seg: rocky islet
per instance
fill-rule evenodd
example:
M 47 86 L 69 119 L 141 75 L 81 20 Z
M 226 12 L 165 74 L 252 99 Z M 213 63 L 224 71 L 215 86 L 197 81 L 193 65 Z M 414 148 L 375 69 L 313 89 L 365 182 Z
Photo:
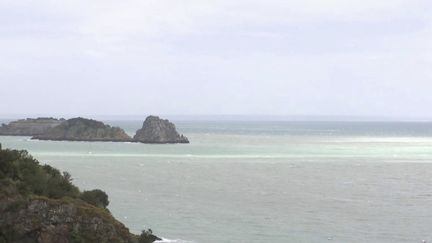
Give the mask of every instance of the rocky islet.
M 60 141 L 98 141 L 121 142 L 135 142 L 153 144 L 162 144 L 189 143 L 188 138 L 178 132 L 174 124 L 166 119 L 162 119 L 157 116 L 148 116 L 143 123 L 142 128 L 138 129 L 132 139 L 122 128 L 109 126 L 100 121 L 80 117 L 71 119 L 39 118 L 34 119 L 30 118 L 9 122 L 9 124 L 3 124 L 0 128 L 0 135 L 15 136 L 32 136 L 32 139 Z

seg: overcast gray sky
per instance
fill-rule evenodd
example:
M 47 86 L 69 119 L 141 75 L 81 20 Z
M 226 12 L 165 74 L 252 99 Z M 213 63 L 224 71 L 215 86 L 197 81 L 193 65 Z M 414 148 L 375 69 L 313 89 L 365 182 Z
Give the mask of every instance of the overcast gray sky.
M 315 115 L 414 117 L 432 117 L 432 0 L 213 0 L 142 0 L 122 1 L 96 0 L 92 1 L 0 0 L 0 114 L 50 114 L 54 116 L 69 114 L 93 115 L 190 114 Z

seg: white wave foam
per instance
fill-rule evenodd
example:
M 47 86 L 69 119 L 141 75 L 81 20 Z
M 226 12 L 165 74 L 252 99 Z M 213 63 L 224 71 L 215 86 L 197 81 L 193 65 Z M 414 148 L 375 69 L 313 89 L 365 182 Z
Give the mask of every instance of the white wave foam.
M 178 239 L 171 239 L 161 238 L 163 239 L 159 241 L 155 241 L 155 243 L 198 243 L 194 241 L 189 241 Z

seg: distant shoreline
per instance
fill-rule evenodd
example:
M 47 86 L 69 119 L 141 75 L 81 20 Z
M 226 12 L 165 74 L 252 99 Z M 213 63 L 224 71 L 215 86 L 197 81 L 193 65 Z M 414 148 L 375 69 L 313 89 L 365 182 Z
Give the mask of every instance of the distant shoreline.
M 289 121 L 310 122 L 350 122 L 432 122 L 432 117 L 398 117 L 376 116 L 350 116 L 328 115 L 239 115 L 233 114 L 211 115 L 192 115 L 170 114 L 160 114 L 170 120 L 177 121 L 284 121 L 291 122 Z M 148 115 L 101 115 L 61 114 L 56 117 L 72 118 L 80 115 L 93 119 L 105 121 L 141 121 Z M 11 120 L 22 119 L 26 117 L 49 117 L 53 114 L 0 114 L 0 120 Z

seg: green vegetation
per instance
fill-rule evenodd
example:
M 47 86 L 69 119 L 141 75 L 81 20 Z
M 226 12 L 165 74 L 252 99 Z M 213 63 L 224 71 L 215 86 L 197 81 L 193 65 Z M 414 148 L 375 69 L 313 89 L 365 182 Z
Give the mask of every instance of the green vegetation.
M 27 151 L 9 150 L 0 150 L 0 183 L 5 184 L 14 184 L 18 190 L 19 194 L 23 196 L 44 196 L 50 198 L 57 199 L 65 197 L 77 198 L 81 195 L 79 189 L 71 183 L 71 178 L 69 173 L 64 172 L 63 174 L 58 170 L 48 165 L 39 166 L 39 162 L 29 155 Z
M 60 171 L 48 165 L 42 165 L 26 151 L 2 149 L 0 143 L 0 214 L 4 217 L 0 222 L 0 242 L 34 242 L 39 237 L 46 237 L 46 243 L 52 243 L 65 240 L 78 243 L 97 242 L 151 243 L 160 238 L 153 235 L 151 230 L 144 231 L 140 236 L 131 234 L 125 226 L 113 218 L 107 208 L 109 203 L 108 196 L 104 191 L 98 189 L 82 192 L 72 184 L 72 178 L 69 173 Z
M 89 191 L 85 191 L 81 194 L 80 198 L 84 201 L 88 203 L 98 207 L 105 208 L 107 207 L 109 203 L 108 196 L 104 191 L 97 189 Z
M 109 204 L 108 195 L 103 191 L 99 189 L 88 191 L 80 192 L 78 188 L 72 184 L 72 180 L 71 175 L 67 172 L 60 173 L 60 171 L 48 165 L 39 165 L 39 162 L 30 156 L 27 151 L 9 150 L 0 150 L 0 183 L 5 189 L 5 185 L 14 184 L 18 190 L 19 194 L 25 196 L 41 196 L 53 199 L 58 199 L 66 197 L 80 199 L 94 206 L 102 208 L 106 208 Z
M 139 235 L 138 243 L 151 243 L 155 241 L 156 239 L 151 229 L 147 229 L 149 230 L 143 230 L 140 236 Z

